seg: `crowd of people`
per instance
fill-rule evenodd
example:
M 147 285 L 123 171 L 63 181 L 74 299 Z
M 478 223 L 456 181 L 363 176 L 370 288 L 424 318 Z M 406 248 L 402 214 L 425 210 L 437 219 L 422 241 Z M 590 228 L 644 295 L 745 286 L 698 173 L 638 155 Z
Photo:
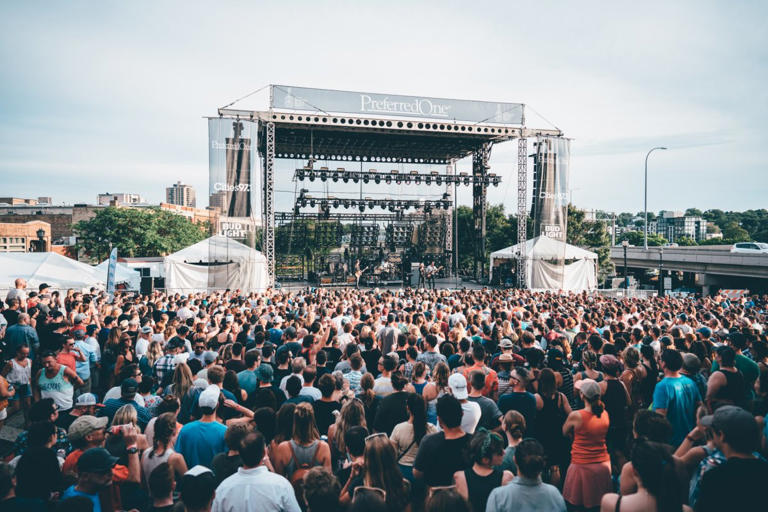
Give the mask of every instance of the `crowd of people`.
M 607 298 L 596 295 L 489 289 L 463 290 L 366 290 L 338 289 L 270 290 L 263 293 L 119 294 L 53 290 L 43 283 L 31 291 L 20 278 L 0 305 L 1 370 L 0 375 L 0 425 L 12 413 L 23 419 L 24 429 L 0 466 L 0 510 L 36 512 L 46 510 L 107 512 L 112 510 L 213 512 L 260 511 L 542 511 L 601 510 L 605 511 L 764 510 L 768 505 L 761 483 L 768 482 L 765 417 L 768 412 L 768 297 L 652 298 Z

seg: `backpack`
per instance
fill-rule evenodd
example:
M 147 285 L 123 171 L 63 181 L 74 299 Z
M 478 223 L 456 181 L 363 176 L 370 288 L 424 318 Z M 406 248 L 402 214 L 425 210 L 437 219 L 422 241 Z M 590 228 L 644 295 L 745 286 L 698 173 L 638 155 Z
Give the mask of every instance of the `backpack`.
M 291 450 L 292 458 L 294 462 L 294 470 L 288 479 L 291 483 L 297 496 L 303 496 L 303 482 L 304 476 L 316 465 L 315 460 L 320 444 L 319 440 L 315 444 L 314 451 L 310 460 L 308 461 L 300 461 L 297 457 L 294 448 L 294 442 L 290 440 L 289 445 Z

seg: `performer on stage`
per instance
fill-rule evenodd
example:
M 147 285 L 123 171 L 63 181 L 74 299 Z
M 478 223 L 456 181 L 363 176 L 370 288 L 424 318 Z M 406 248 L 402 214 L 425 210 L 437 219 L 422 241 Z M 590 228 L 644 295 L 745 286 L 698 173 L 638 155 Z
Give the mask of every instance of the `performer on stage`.
M 424 264 L 423 262 L 419 264 L 419 268 L 418 270 L 419 274 L 418 285 L 418 289 L 420 289 L 425 286 L 426 278 L 426 269 Z
M 427 287 L 433 290 L 435 289 L 435 276 L 437 272 L 437 268 L 435 266 L 434 261 L 430 261 L 430 262 L 426 269 L 427 279 Z

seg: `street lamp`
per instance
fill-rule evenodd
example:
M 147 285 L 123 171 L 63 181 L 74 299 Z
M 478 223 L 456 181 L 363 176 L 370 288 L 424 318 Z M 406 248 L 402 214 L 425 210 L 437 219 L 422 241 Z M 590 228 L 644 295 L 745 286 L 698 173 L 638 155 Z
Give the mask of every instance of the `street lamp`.
M 664 287 L 663 278 L 664 280 L 663 271 L 663 247 L 659 247 L 659 296 L 662 297 L 664 296 Z
M 621 241 L 623 242 L 622 243 L 624 260 L 624 277 L 625 289 L 628 290 L 629 285 L 627 271 L 627 249 L 629 245 L 628 240 Z
M 38 238 L 38 252 L 45 252 L 46 247 L 45 246 L 45 234 L 46 234 L 44 229 L 41 228 L 36 231 L 36 234 Z
M 644 188 L 644 250 L 648 251 L 648 243 L 647 239 L 648 235 L 648 220 L 647 195 L 648 190 L 647 183 L 648 174 L 647 167 L 648 158 L 654 150 L 666 150 L 666 147 L 654 147 L 647 152 L 645 159 Z

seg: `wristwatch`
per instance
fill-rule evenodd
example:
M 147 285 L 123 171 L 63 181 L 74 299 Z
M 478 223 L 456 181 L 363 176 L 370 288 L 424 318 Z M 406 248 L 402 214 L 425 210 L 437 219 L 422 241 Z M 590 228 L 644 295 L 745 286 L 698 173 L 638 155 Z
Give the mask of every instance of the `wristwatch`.
M 126 451 L 129 455 L 134 454 L 136 454 L 139 450 L 137 446 L 131 446 L 126 449 Z

